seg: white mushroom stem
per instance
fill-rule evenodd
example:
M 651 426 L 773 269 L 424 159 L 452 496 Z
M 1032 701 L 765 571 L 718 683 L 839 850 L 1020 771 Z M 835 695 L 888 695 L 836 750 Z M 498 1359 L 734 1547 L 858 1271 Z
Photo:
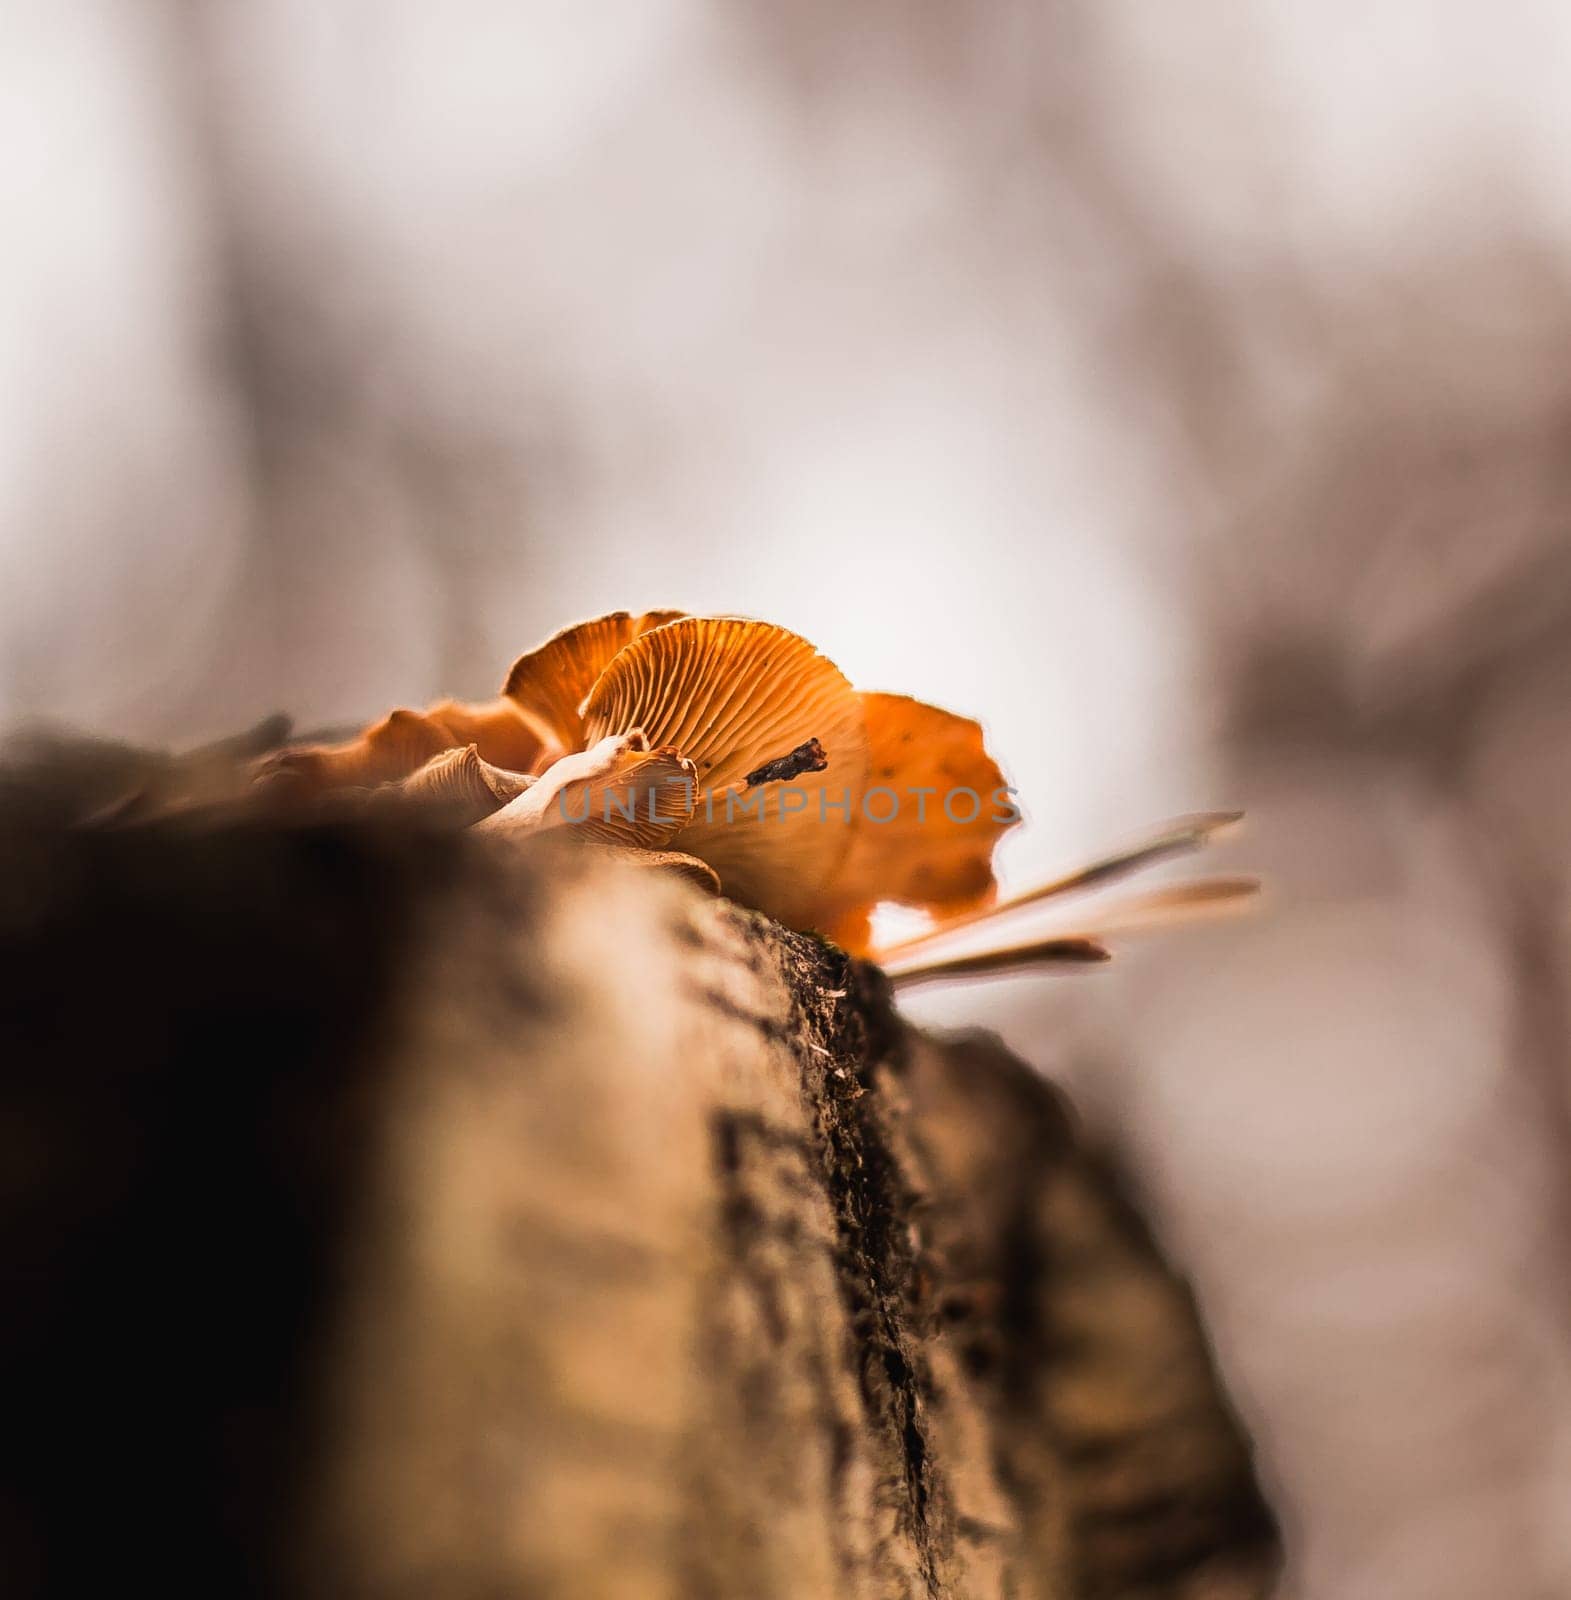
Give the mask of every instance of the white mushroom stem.
M 530 788 L 496 812 L 474 825 L 478 830 L 512 835 L 531 834 L 567 825 L 573 820 L 562 799 L 569 786 L 613 780 L 629 754 L 648 751 L 648 741 L 641 730 L 635 729 L 625 734 L 608 736 L 586 750 L 566 755 L 551 765 Z

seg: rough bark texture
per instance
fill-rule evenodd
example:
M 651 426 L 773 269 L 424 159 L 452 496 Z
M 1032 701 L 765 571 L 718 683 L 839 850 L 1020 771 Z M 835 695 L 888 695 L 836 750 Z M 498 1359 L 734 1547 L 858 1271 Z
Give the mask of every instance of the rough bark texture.
M 0 1539 L 13 1595 L 88 1593 L 112 1574 L 192 1581 L 205 1593 L 764 1600 L 959 1596 L 1051 1600 L 1262 1595 L 1269 1586 L 1275 1539 L 1190 1304 L 1049 1086 L 985 1036 L 927 1039 L 902 1024 L 875 968 L 660 876 L 384 826 L 63 829 L 58 801 L 31 781 L 8 800 L 0 856 L 6 1047 L 3 1365 L 14 1381 L 0 1498 Z

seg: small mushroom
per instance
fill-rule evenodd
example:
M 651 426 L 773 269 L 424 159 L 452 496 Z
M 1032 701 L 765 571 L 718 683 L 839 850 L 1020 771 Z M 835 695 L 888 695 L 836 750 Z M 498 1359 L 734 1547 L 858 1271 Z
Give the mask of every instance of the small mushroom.
M 529 790 L 538 781 L 531 775 L 508 770 L 483 760 L 475 743 L 451 749 L 434 756 L 395 788 L 375 792 L 388 793 L 401 802 L 429 807 L 442 813 L 459 825 L 468 826 L 487 818 Z
M 635 638 L 684 615 L 676 610 L 659 610 L 636 615 L 621 611 L 563 629 L 544 644 L 515 661 L 505 681 L 502 695 L 547 732 L 559 755 L 585 747 L 583 709 L 591 691 L 614 657 Z
M 670 847 L 698 856 L 716 869 L 728 894 L 800 928 L 820 925 L 820 906 L 851 845 L 847 813 L 863 783 L 866 738 L 859 698 L 841 672 L 805 640 L 781 627 L 739 618 L 685 617 L 640 635 L 615 656 L 596 684 L 585 707 L 584 730 L 589 740 L 639 726 L 654 743 L 672 746 L 694 763 L 702 795 L 689 825 L 669 840 Z M 798 774 L 790 784 L 768 784 L 738 793 L 750 774 L 814 739 L 822 750 L 823 766 Z
M 486 761 L 506 770 L 531 773 L 551 744 L 549 732 L 516 704 L 504 698 L 476 705 L 443 700 L 424 711 L 396 710 L 348 742 L 290 747 L 270 757 L 261 766 L 261 775 L 287 777 L 316 792 L 345 787 L 370 787 L 409 778 L 431 760 L 456 747 L 472 744 Z
M 480 831 L 516 837 L 569 828 L 588 842 L 648 848 L 663 847 L 692 816 L 696 786 L 694 765 L 669 746 L 651 750 L 643 730 L 635 729 L 601 739 L 587 750 L 559 758 L 526 792 L 476 825 Z

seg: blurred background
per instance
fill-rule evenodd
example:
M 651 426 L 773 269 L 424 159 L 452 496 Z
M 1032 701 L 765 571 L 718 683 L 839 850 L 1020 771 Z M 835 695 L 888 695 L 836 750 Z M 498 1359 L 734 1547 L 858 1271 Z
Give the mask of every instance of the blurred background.
M 368 0 L 7 0 L 0 33 L 0 714 L 185 745 L 285 708 L 305 726 L 496 688 L 513 657 L 564 623 L 615 607 L 743 611 L 799 628 L 863 687 L 906 691 L 982 718 L 1029 815 L 1003 849 L 1006 888 L 1188 808 L 1248 806 L 1251 829 L 1222 861 L 1270 875 L 1266 916 L 1139 949 L 1108 976 L 954 989 L 911 1006 L 928 1021 L 984 1021 L 1074 1090 L 1086 1121 L 1117 1148 L 1198 1291 L 1290 1541 L 1286 1593 L 1301 1600 L 1544 1596 L 1571 1591 L 1571 1177 L 1571 95 L 1571 12 L 1556 0 L 1519 0 L 1509 14 L 1447 0 L 1288 4 L 889 0 L 469 0 L 390 6 Z

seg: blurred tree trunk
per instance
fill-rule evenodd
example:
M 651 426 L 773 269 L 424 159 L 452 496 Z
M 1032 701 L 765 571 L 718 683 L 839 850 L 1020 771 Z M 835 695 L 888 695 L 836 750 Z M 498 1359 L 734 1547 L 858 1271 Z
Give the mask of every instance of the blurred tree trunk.
M 7 1058 L 0 1127 L 10 1160 L 3 1232 L 6 1372 L 26 1377 L 10 1407 L 0 1528 L 13 1595 L 81 1593 L 111 1573 L 153 1573 L 212 1593 L 560 1597 L 1051 1597 L 1261 1595 L 1269 1585 L 1275 1538 L 1189 1303 L 1047 1085 L 987 1038 L 927 1039 L 899 1021 L 875 968 L 664 878 L 389 827 L 238 825 L 105 831 L 62 828 L 66 806 L 33 785 L 12 793 L 0 848 Z

